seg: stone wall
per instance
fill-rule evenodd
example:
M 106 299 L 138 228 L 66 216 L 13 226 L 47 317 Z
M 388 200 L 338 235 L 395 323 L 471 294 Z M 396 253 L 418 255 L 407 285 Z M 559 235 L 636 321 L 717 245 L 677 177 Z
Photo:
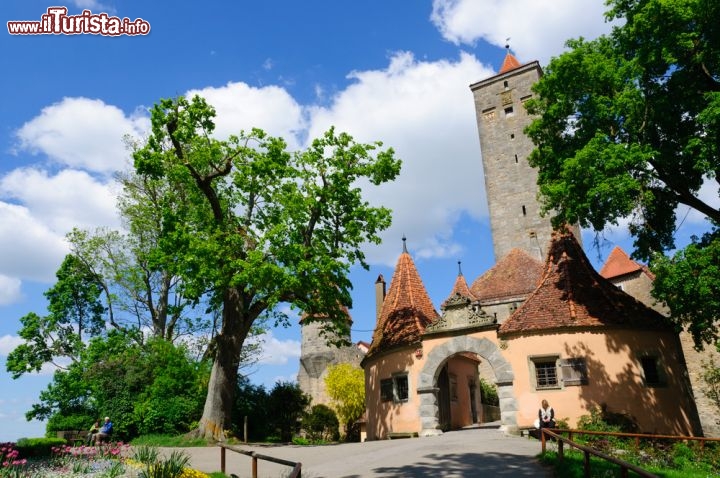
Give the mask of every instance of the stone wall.
M 323 321 L 316 321 L 301 325 L 301 332 L 302 336 L 300 366 L 298 374 L 298 384 L 301 390 L 312 398 L 312 405 L 321 404 L 330 405 L 330 398 L 327 394 L 324 381 L 329 367 L 340 363 L 349 363 L 360 368 L 360 362 L 365 355 L 354 345 L 338 347 L 328 343 L 326 338 L 321 333 Z

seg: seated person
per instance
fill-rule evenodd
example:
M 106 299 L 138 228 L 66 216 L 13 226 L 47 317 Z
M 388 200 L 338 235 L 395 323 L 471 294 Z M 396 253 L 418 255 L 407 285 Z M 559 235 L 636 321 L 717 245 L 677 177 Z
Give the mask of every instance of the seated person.
M 554 411 L 552 407 L 550 407 L 547 400 L 542 400 L 541 407 L 538 412 L 539 428 L 555 428 L 556 426 L 554 415 Z
M 109 438 L 112 433 L 113 429 L 113 424 L 110 420 L 109 417 L 105 417 L 104 423 L 100 428 L 98 432 L 92 435 L 92 442 L 96 445 L 101 443 Z
M 89 430 L 87 437 L 87 444 L 90 445 L 92 444 L 93 435 L 99 431 L 100 427 L 100 421 L 96 420 Z

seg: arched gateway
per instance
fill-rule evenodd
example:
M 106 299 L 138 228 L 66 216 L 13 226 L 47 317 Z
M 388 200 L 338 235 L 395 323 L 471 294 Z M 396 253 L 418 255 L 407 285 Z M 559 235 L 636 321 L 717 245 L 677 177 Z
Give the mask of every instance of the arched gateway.
M 442 434 L 439 422 L 439 413 L 437 380 L 443 364 L 446 360 L 456 354 L 463 352 L 471 352 L 477 354 L 489 363 L 495 374 L 500 404 L 502 429 L 508 431 L 517 428 L 516 414 L 518 410 L 518 405 L 512 391 L 514 375 L 510 364 L 502 356 L 496 344 L 486 338 L 477 338 L 470 336 L 457 336 L 432 349 L 427 358 L 418 378 L 417 392 L 420 398 L 421 437 Z

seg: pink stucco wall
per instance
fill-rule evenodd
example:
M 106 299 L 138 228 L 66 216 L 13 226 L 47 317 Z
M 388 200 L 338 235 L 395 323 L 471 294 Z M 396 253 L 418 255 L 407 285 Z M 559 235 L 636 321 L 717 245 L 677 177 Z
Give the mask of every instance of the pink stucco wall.
M 517 421 L 519 426 L 529 426 L 537 416 L 537 410 L 542 399 L 547 399 L 555 411 L 557 418 L 566 419 L 571 427 L 575 426 L 579 417 L 588 414 L 590 408 L 606 404 L 610 412 L 629 414 L 634 418 L 643 432 L 654 433 L 693 434 L 693 422 L 694 406 L 689 394 L 681 360 L 682 356 L 676 334 L 650 331 L 624 330 L 606 330 L 602 332 L 581 332 L 516 338 L 507 341 L 507 348 L 502 351 L 504 357 L 511 363 L 515 376 L 513 390 L 518 406 Z M 585 357 L 587 366 L 588 384 L 581 386 L 569 386 L 551 390 L 534 390 L 534 378 L 530 376 L 530 357 L 557 354 L 562 358 Z M 659 387 L 648 387 L 643 384 L 642 369 L 639 359 L 641 353 L 658 354 L 666 376 L 666 385 Z
M 519 427 L 532 426 L 541 400 L 546 398 L 555 409 L 557 418 L 566 420 L 571 427 L 575 426 L 579 417 L 588 414 L 590 408 L 605 404 L 610 412 L 629 414 L 636 420 L 642 432 L 690 435 L 699 433 L 694 424 L 694 406 L 687 385 L 681 352 L 676 335 L 668 332 L 611 329 L 596 332 L 584 331 L 515 337 L 507 340 L 498 340 L 495 331 L 476 332 L 469 337 L 488 339 L 497 346 L 497 350 L 510 365 L 513 372 L 512 397 L 501 397 L 501 406 L 510 406 L 515 409 L 506 413 L 505 422 L 511 415 Z M 417 391 L 420 373 L 430 352 L 454 337 L 425 339 L 422 346 L 422 356 L 418 358 L 414 348 L 399 349 L 392 353 L 371 358 L 365 362 L 368 439 L 383 439 L 390 432 L 421 432 L 420 401 Z M 588 384 L 580 386 L 562 386 L 556 389 L 535 390 L 534 379 L 530 374 L 530 361 L 533 356 L 557 355 L 560 359 L 584 357 L 587 365 Z M 402 371 L 408 372 L 409 386 L 409 398 L 406 403 L 380 402 L 380 380 Z M 661 387 L 648 387 L 643 384 L 642 369 L 639 359 L 641 353 L 650 353 L 659 356 L 666 376 L 666 384 Z M 469 361 L 451 361 L 463 364 L 456 374 L 459 378 L 473 373 L 467 368 Z M 459 400 L 456 407 L 470 409 L 466 397 L 464 403 Z M 464 426 L 466 420 L 460 419 L 453 426 Z M 467 391 L 467 386 L 459 386 L 458 391 Z
M 417 359 L 414 354 L 414 348 L 397 349 L 392 353 L 375 358 L 365 365 L 366 396 L 367 414 L 367 438 L 371 440 L 387 438 L 389 432 L 420 432 L 419 399 L 417 392 L 417 375 L 423 364 L 423 358 Z M 408 372 L 409 397 L 407 402 L 396 403 L 392 401 L 383 402 L 380 398 L 380 380 L 392 377 L 392 375 L 401 372 Z

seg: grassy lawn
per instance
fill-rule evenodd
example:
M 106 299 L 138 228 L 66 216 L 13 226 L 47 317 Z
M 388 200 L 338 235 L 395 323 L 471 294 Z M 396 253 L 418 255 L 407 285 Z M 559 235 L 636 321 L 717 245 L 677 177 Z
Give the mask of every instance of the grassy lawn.
M 639 466 L 649 472 L 664 478 L 705 478 L 719 476 L 718 469 L 713 466 L 713 460 L 707 460 L 707 455 L 703 459 L 673 460 L 673 454 L 664 454 L 660 460 L 644 452 L 635 456 L 628 453 L 622 453 L 622 459 Z M 584 477 L 583 453 L 578 451 L 565 449 L 563 462 L 559 461 L 557 451 L 549 451 L 538 456 L 540 462 L 554 468 L 554 476 L 558 478 L 580 478 Z M 590 456 L 590 477 L 621 477 L 621 472 L 619 466 L 596 457 Z M 630 470 L 628 476 L 633 477 L 639 476 Z M 646 461 L 639 464 L 638 461 Z

